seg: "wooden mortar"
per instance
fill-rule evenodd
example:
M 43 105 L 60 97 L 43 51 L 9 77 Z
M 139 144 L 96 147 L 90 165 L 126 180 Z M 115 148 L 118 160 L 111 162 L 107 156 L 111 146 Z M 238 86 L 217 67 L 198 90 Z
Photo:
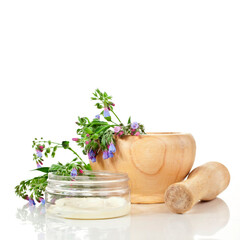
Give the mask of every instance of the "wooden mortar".
M 170 132 L 168 133 L 148 133 L 147 135 L 133 136 L 125 136 L 121 138 L 116 138 L 116 152 L 113 158 L 104 160 L 101 153 L 98 154 L 96 163 L 91 163 L 92 170 L 104 170 L 114 172 L 124 172 L 128 173 L 131 192 L 131 203 L 159 203 L 164 202 L 164 194 L 169 185 L 183 180 L 187 175 L 191 169 L 194 162 L 196 147 L 194 139 L 191 134 L 183 133 L 176 133 Z
M 165 202 L 168 207 L 172 212 L 177 213 L 183 213 L 191 209 L 199 200 L 203 201 L 207 201 L 215 199 L 217 195 L 223 191 L 229 185 L 230 179 L 230 175 L 228 170 L 223 164 L 216 162 L 209 162 L 194 169 L 189 175 L 187 180 L 183 182 L 173 184 L 169 186 L 165 194 Z

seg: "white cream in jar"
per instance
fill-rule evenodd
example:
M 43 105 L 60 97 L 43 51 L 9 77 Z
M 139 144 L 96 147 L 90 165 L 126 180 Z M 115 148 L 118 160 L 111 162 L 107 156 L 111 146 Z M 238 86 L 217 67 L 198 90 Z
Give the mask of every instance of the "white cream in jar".
M 127 174 L 112 173 L 104 172 L 98 172 L 86 171 L 83 175 L 72 178 L 73 177 L 59 176 L 52 173 L 49 174 L 48 185 L 46 189 L 46 199 L 47 213 L 64 218 L 77 219 L 100 219 L 113 218 L 127 215 L 130 211 L 130 193 L 128 183 L 128 178 Z

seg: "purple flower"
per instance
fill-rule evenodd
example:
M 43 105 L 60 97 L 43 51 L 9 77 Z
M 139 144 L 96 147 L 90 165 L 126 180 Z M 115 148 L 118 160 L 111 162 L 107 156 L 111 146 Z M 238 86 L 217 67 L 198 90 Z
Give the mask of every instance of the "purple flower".
M 109 158 L 113 158 L 114 156 L 113 152 L 109 151 L 108 150 L 108 154 Z
M 41 168 L 41 166 L 38 162 L 37 164 L 37 168 Z
M 103 151 L 103 159 L 108 159 L 109 158 L 108 153 L 108 151 Z
M 104 108 L 104 117 L 110 117 L 110 113 L 108 109 L 109 108 Z
M 91 159 L 95 157 L 96 156 L 94 151 L 92 149 L 88 152 L 88 156 L 90 160 Z
M 79 138 L 72 138 L 72 141 L 79 141 Z
M 93 163 L 96 162 L 96 158 L 94 157 L 92 157 L 91 160 Z
M 131 128 L 133 129 L 137 129 L 139 126 L 140 125 L 136 122 L 132 122 L 134 123 L 131 123 Z
M 38 149 L 37 151 L 36 149 L 37 155 L 40 159 L 42 156 L 42 151 L 41 153 Z
M 99 114 L 95 116 L 96 119 L 100 119 L 100 115 Z
M 114 132 L 117 133 L 121 130 L 121 127 L 119 126 L 115 126 L 114 128 Z
M 71 176 L 73 177 L 77 176 L 77 172 L 76 168 L 73 168 L 71 172 Z
M 33 199 L 29 198 L 28 200 L 29 202 L 30 207 L 31 206 L 36 205 L 35 201 Z
M 111 143 L 109 147 L 109 152 L 115 153 L 116 151 L 116 149 L 113 143 Z

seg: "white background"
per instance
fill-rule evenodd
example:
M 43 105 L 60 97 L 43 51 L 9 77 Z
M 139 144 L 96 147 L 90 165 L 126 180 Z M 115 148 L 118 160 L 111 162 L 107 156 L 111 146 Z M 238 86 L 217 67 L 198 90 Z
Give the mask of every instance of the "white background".
M 239 176 L 240 158 L 239 150 L 240 120 L 239 110 L 240 96 L 239 92 L 240 70 L 240 1 L 232 1 L 100 1 L 23 1 L 0 0 L 0 97 L 1 115 L 0 119 L 1 169 L 1 201 L 4 215 L 8 223 L 4 229 L 16 236 L 23 231 L 14 217 L 17 205 L 24 205 L 24 201 L 15 197 L 13 188 L 19 181 L 35 174 L 28 170 L 35 168 L 32 158 L 31 142 L 35 136 L 58 141 L 70 139 L 75 136 L 77 115 L 93 117 L 98 113 L 90 99 L 91 94 L 97 87 L 113 96 L 116 111 L 122 120 L 126 122 L 129 116 L 145 125 L 147 131 L 176 131 L 193 133 L 197 144 L 196 166 L 209 161 L 219 161 L 229 168 L 231 175 L 231 183 L 222 198 L 237 218 L 240 213 L 236 199 L 240 199 L 240 180 Z M 67 161 L 73 159 L 71 154 L 59 153 L 57 160 Z M 32 239 L 37 239 L 34 230 L 29 230 Z M 11 233 L 11 226 L 18 229 Z M 49 165 L 56 160 L 47 160 Z

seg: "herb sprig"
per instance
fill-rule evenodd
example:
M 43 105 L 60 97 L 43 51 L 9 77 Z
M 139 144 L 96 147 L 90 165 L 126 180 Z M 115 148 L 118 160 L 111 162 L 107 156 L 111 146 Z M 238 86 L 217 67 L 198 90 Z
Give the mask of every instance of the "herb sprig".
M 137 122 L 131 122 L 131 118 L 130 116 L 125 126 L 114 110 L 115 105 L 112 101 L 112 96 L 109 96 L 106 92 L 102 92 L 97 88 L 90 99 L 96 101 L 95 105 L 100 112 L 90 121 L 88 117 L 78 117 L 76 124 L 78 127 L 76 132 L 78 137 L 71 139 L 81 148 L 84 155 L 88 155 L 89 160 L 96 163 L 96 156 L 101 153 L 104 159 L 113 158 L 116 151 L 115 145 L 117 138 L 127 135 L 138 136 L 146 133 L 143 125 Z M 43 138 L 39 139 L 35 138 L 33 141 L 32 147 L 34 150 L 33 159 L 37 166 L 35 170 L 45 173 L 42 175 L 29 180 L 21 181 L 20 184 L 15 187 L 15 191 L 16 195 L 28 200 L 31 205 L 35 205 L 35 201 L 45 203 L 43 196 L 47 185 L 48 173 L 53 172 L 58 175 L 65 176 L 76 176 L 80 174 L 84 174 L 84 170 L 91 170 L 90 164 L 86 164 L 77 152 L 71 147 L 69 141 L 62 141 L 62 143 L 42 140 Z M 75 158 L 65 165 L 59 162 L 57 164 L 53 164 L 49 167 L 42 167 L 45 159 L 50 157 L 54 158 L 58 149 L 63 149 L 68 150 L 74 154 Z M 112 120 L 112 115 L 116 119 Z M 99 119 L 103 116 L 103 120 Z

